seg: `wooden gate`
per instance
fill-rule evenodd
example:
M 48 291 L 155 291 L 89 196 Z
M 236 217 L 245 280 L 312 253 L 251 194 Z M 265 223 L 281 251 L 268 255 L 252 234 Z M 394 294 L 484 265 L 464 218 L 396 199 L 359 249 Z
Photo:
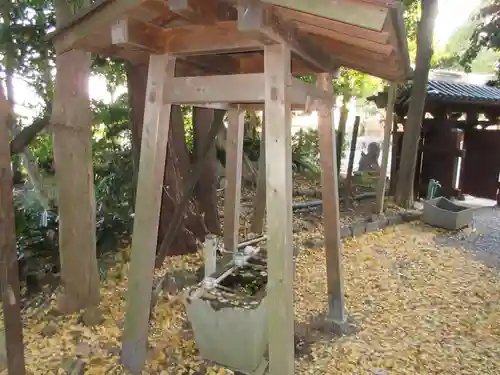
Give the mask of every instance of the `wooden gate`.
M 417 163 L 416 188 L 420 196 L 425 196 L 427 191 L 428 184 L 431 179 L 437 180 L 441 185 L 440 193 L 447 197 L 453 197 L 457 196 L 459 192 L 456 188 L 455 184 L 458 160 L 461 153 L 460 144 L 463 138 L 463 133 L 458 129 L 453 128 L 454 122 L 437 122 L 434 120 L 424 120 L 424 132 L 419 149 L 419 156 Z
M 464 141 L 466 151 L 461 176 L 461 188 L 463 193 L 479 197 L 497 200 L 498 196 L 500 165 L 500 131 L 492 130 L 478 130 L 474 129 L 466 131 Z

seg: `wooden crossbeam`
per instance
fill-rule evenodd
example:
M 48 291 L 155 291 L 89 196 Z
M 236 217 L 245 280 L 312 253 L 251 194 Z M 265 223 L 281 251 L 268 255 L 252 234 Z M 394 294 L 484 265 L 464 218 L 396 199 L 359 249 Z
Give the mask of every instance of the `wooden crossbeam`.
M 165 88 L 165 100 L 174 104 L 222 103 L 243 103 L 264 102 L 264 74 L 260 73 L 255 74 L 243 74 L 197 77 L 177 77 L 170 80 L 168 87 Z
M 263 73 L 254 73 L 250 74 L 242 74 L 192 77 L 177 77 L 173 78 L 165 89 L 164 97 L 166 102 L 177 104 L 185 104 L 234 103 L 241 104 L 246 103 L 255 104 L 264 102 L 265 95 L 264 91 L 265 85 L 265 78 Z M 334 104 L 334 95 L 326 90 L 322 89 L 293 77 L 288 77 L 287 93 L 291 104 L 304 105 L 318 100 L 331 108 Z
M 165 49 L 169 54 L 178 56 L 195 55 L 245 52 L 262 50 L 262 45 L 256 41 L 239 32 L 237 22 L 233 21 L 225 21 L 212 25 L 195 25 L 172 29 L 167 29 L 164 34 L 165 42 Z
M 240 31 L 259 41 L 264 45 L 268 45 L 276 43 L 283 44 L 289 47 L 292 53 L 295 53 L 311 65 L 323 71 L 328 71 L 332 72 L 337 70 L 339 66 L 338 62 L 327 52 L 321 47 L 316 45 L 298 31 L 292 24 L 284 22 L 277 14 L 273 13 L 271 8 L 267 7 L 261 1 L 240 0 L 237 7 L 238 11 L 238 27 Z

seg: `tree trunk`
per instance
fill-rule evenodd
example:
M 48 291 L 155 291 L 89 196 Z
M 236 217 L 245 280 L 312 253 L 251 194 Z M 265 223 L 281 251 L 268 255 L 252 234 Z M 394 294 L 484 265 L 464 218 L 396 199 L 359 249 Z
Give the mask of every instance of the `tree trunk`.
M 28 178 L 34 190 L 38 200 L 44 209 L 48 209 L 50 205 L 49 195 L 45 192 L 40 174 L 33 155 L 27 146 L 37 133 L 33 134 L 33 125 L 27 127 L 25 132 L 20 128 L 20 124 L 16 121 L 14 113 L 10 110 L 7 114 L 7 127 L 13 140 L 10 144 L 11 152 L 13 148 L 20 147 L 17 151 L 24 166 L 28 174 Z M 14 108 L 14 90 L 13 81 L 15 58 L 15 52 L 13 46 L 13 40 L 9 37 L 7 41 L 6 55 L 4 59 L 6 70 L 6 98 L 11 109 Z M 7 1 L 2 13 L 5 19 L 6 24 L 10 26 L 10 11 L 11 3 Z
M 15 220 L 13 201 L 13 191 L 11 161 L 8 143 L 8 125 L 11 108 L 4 95 L 2 85 L 0 81 L 0 255 L 2 260 L 0 264 L 0 284 L 3 308 L 5 334 L 0 336 L 0 339 L 5 340 L 8 374 L 17 375 L 25 375 L 25 370 L 23 337 L 20 304 L 20 296 L 19 273 L 17 260 L 16 243 Z
M 253 186 L 257 185 L 256 184 L 258 174 L 253 164 L 253 163 L 245 152 L 243 152 L 242 177 L 244 181 Z M 217 137 L 216 142 L 217 147 L 226 151 L 227 127 L 223 126 L 220 133 Z M 225 169 L 225 162 L 223 166 Z
M 216 172 L 217 164 L 215 144 L 210 150 L 204 170 L 196 187 L 195 194 L 197 200 L 199 204 L 200 210 L 204 215 L 204 220 L 207 230 L 211 233 L 221 235 L 221 229 L 217 204 L 217 177 Z M 194 148 L 195 159 L 201 157 L 201 152 L 203 152 L 202 144 L 206 141 L 214 116 L 214 110 L 206 108 L 193 107 Z
M 161 209 L 159 218 L 158 239 L 158 246 L 167 232 L 171 217 L 179 200 L 183 187 L 183 180 L 189 175 L 190 165 L 189 155 L 184 138 L 184 125 L 180 106 L 173 106 L 171 112 L 172 120 L 169 131 L 169 138 L 166 158 Z M 148 69 L 148 65 L 137 65 L 127 64 L 127 75 L 132 137 L 132 148 L 134 164 L 134 177 L 137 181 L 143 123 Z M 189 253 L 197 251 L 196 239 L 203 240 L 206 233 L 206 229 L 195 202 L 193 202 L 184 216 L 184 220 L 174 240 L 168 255 L 171 256 Z
M 395 198 L 397 204 L 403 207 L 411 208 L 414 202 L 413 189 L 419 141 L 421 133 L 421 126 L 424 114 L 427 86 L 431 60 L 433 53 L 432 44 L 434 31 L 434 27 L 438 9 L 438 0 L 422 0 L 421 19 L 418 26 L 416 63 L 410 102 L 403 139 L 402 152 Z
M 65 312 L 70 313 L 99 304 L 99 276 L 96 255 L 96 214 L 92 159 L 92 120 L 88 92 L 88 82 L 90 74 L 90 54 L 82 51 L 72 50 L 56 57 L 57 70 L 52 120 L 54 136 L 54 158 L 57 164 L 56 170 L 59 210 L 59 237 L 62 285 L 64 294 L 59 301 L 59 308 Z M 66 0 L 55 0 L 57 27 L 64 25 L 72 16 L 72 12 Z
M 180 202 L 185 183 L 189 178 L 191 165 L 188 150 L 185 142 L 184 131 L 184 123 L 182 113 L 180 106 L 172 106 L 170 130 L 169 137 L 162 200 L 158 237 L 158 245 L 159 247 L 166 233 L 171 222 L 171 217 L 176 207 Z M 181 255 L 198 251 L 196 240 L 204 241 L 205 237 L 208 233 L 204 224 L 203 219 L 198 210 L 198 206 L 195 201 L 191 201 L 184 216 L 184 220 L 176 234 L 176 236 L 168 252 L 168 256 Z

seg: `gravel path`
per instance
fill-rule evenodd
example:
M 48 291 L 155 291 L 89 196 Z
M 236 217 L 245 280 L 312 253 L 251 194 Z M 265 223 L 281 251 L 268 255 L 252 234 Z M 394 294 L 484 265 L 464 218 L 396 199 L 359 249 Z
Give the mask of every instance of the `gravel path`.
M 446 234 L 436 237 L 436 242 L 444 245 L 459 246 L 473 252 L 480 259 L 488 265 L 500 268 L 500 207 L 487 207 L 478 209 L 475 213 L 474 217 L 473 228 L 468 228 L 464 230 L 450 234 Z

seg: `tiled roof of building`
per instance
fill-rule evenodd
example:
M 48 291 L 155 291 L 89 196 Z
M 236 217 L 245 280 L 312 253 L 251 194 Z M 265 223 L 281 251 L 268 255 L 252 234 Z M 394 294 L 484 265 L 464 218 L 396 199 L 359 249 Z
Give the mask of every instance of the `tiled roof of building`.
M 445 101 L 449 101 L 467 103 L 475 103 L 480 104 L 484 103 L 500 105 L 500 88 L 492 87 L 484 85 L 478 85 L 462 83 L 449 82 L 438 80 L 429 80 L 427 87 L 427 94 L 429 99 L 442 99 Z M 407 85 L 399 90 L 397 103 L 403 104 L 408 100 L 411 93 L 411 85 Z
M 427 100 L 431 100 L 461 104 L 477 105 L 500 106 L 500 88 L 485 85 L 460 82 L 452 82 L 443 80 L 429 79 L 427 87 Z M 395 106 L 403 107 L 408 105 L 410 100 L 412 83 L 409 83 L 398 88 Z M 368 98 L 367 99 L 376 103 L 379 108 L 385 108 L 387 100 L 387 92 L 383 91 Z

